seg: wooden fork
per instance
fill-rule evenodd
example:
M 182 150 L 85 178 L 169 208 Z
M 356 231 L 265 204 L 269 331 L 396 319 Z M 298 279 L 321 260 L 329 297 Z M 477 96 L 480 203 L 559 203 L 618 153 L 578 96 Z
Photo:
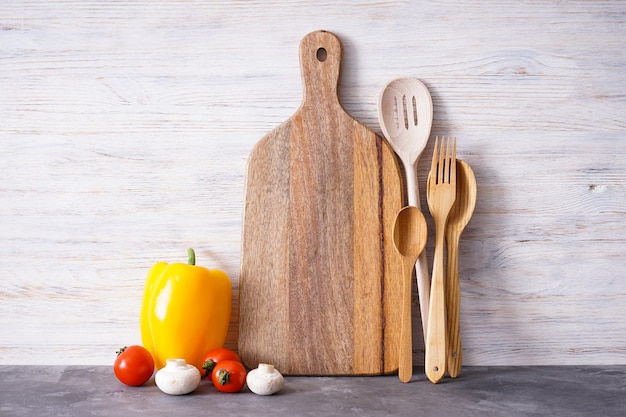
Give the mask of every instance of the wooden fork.
M 428 184 L 427 195 L 428 206 L 435 223 L 436 233 L 430 298 L 429 321 L 427 328 L 427 333 L 425 359 L 425 372 L 429 380 L 434 383 L 439 382 L 445 374 L 446 370 L 447 355 L 445 295 L 444 278 L 444 254 L 445 232 L 448 216 L 456 198 L 456 138 L 451 142 L 449 136 L 447 142 L 443 136 L 439 147 L 439 137 L 436 138 L 431 168 L 431 178 Z

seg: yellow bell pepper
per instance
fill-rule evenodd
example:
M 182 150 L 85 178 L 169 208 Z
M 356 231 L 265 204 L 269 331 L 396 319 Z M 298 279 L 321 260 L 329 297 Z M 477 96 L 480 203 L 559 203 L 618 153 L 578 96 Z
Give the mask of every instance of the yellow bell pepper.
M 211 350 L 223 346 L 227 335 L 230 320 L 232 297 L 232 286 L 229 277 L 221 270 L 212 270 L 199 266 L 195 266 L 195 255 L 193 250 L 189 249 L 189 264 L 157 262 L 149 271 L 146 282 L 140 316 L 140 327 L 143 346 L 153 355 L 156 370 L 165 366 L 166 358 L 181 358 L 201 370 L 204 355 Z

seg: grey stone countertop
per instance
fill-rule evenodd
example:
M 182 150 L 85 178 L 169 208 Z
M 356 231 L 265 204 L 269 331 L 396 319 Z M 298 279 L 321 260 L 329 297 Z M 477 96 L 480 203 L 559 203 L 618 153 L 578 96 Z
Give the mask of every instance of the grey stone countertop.
M 602 417 L 626 415 L 626 366 L 470 367 L 465 367 L 458 379 L 447 378 L 435 386 L 424 377 L 423 368 L 415 368 L 413 380 L 407 384 L 401 383 L 396 376 L 358 377 L 286 377 L 284 390 L 273 396 L 257 396 L 245 388 L 238 394 L 221 394 L 205 379 L 194 393 L 183 396 L 172 396 L 162 393 L 151 380 L 142 387 L 127 387 L 116 379 L 110 366 L 0 366 L 0 417 L 23 416 L 250 416 L 428 416 L 465 417 L 482 416 L 559 416 L 568 417 L 587 416 Z

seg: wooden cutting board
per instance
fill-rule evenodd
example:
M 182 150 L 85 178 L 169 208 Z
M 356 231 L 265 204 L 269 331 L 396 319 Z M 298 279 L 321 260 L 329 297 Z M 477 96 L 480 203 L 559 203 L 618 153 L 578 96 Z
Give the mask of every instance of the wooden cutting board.
M 300 44 L 300 60 L 304 89 L 303 103 L 291 118 L 261 139 L 250 153 L 247 167 L 239 296 L 240 305 L 239 353 L 247 367 L 257 367 L 259 363 L 270 363 L 286 375 L 371 375 L 395 372 L 398 367 L 398 346 L 400 329 L 401 261 L 393 248 L 392 233 L 394 219 L 403 204 L 401 173 L 391 148 L 383 139 L 350 116 L 340 104 L 337 92 L 343 46 L 336 36 L 325 30 L 307 34 Z

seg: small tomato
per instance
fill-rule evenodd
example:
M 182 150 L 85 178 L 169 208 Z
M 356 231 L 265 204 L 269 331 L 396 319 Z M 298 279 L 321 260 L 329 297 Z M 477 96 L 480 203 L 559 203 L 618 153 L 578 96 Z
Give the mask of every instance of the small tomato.
M 210 351 L 204 356 L 203 363 L 201 371 L 203 377 L 208 377 L 211 375 L 214 368 L 216 364 L 222 361 L 227 360 L 231 360 L 240 361 L 239 355 L 233 351 L 229 349 L 225 348 L 218 348 Z
M 154 361 L 152 355 L 143 346 L 133 345 L 133 346 L 121 348 L 117 353 L 117 357 L 114 363 L 114 372 L 117 378 L 123 383 L 130 386 L 140 386 L 147 382 L 151 377 L 154 371 Z
M 242 363 L 235 360 L 223 360 L 217 364 L 212 373 L 212 382 L 219 391 L 229 393 L 239 392 L 243 387 L 246 381 L 246 377 L 247 373 Z

